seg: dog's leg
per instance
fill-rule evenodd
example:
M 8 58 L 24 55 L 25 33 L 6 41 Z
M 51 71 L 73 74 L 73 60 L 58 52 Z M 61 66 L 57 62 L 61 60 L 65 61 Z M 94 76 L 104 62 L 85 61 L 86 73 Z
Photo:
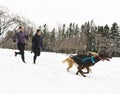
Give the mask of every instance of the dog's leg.
M 67 70 L 69 73 L 69 69 L 72 68 L 73 64 L 72 63 L 68 63 L 68 67 Z
M 84 75 L 83 71 L 80 71 L 80 74 L 84 77 L 86 77 L 86 75 Z
M 90 70 L 88 66 L 87 68 L 87 73 L 89 73 L 89 69 Z
M 76 75 L 78 75 L 78 74 L 81 70 L 80 66 L 79 68 L 78 66 L 78 72 L 77 70 Z
M 84 74 L 88 74 L 90 69 L 88 68 L 90 67 L 86 67 L 87 71 L 88 72 L 83 72 Z
M 69 71 L 69 66 L 67 69 L 68 73 Z
M 80 74 L 84 77 L 86 77 L 83 72 L 81 67 L 78 67 L 78 71 L 76 73 L 77 76 L 80 71 Z
M 78 71 L 76 73 L 77 76 L 80 71 L 80 74 L 84 77 L 86 77 L 81 69 L 78 68 Z

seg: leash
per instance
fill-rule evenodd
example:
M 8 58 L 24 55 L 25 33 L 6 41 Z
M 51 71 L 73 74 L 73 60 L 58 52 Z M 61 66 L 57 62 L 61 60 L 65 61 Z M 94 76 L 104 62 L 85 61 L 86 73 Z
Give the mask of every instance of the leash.
M 103 61 L 105 61 L 99 56 L 98 54 L 99 59 Z

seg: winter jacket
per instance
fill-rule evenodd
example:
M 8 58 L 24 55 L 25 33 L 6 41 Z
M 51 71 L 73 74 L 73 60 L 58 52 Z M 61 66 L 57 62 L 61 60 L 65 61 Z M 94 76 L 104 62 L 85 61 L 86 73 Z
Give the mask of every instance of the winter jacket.
M 24 32 L 20 31 L 21 32 L 18 32 L 14 35 L 13 40 L 15 43 L 17 38 L 18 42 L 19 43 L 25 44 L 25 43 L 28 38 L 28 37 Z
M 32 39 L 32 48 L 42 48 L 43 49 L 42 41 L 43 37 L 42 35 L 38 36 L 40 35 L 35 34 Z

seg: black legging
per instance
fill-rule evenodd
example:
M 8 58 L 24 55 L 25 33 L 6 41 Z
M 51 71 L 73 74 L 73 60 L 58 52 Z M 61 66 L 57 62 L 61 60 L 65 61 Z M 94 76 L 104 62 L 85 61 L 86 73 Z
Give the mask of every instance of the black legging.
M 36 61 L 37 56 L 41 55 L 40 54 L 40 48 L 36 47 L 33 47 L 34 57 L 33 58 L 33 62 L 35 65 Z
M 24 54 L 25 44 L 18 42 L 17 45 L 20 52 L 16 52 L 16 54 L 20 54 L 23 62 L 25 63 Z

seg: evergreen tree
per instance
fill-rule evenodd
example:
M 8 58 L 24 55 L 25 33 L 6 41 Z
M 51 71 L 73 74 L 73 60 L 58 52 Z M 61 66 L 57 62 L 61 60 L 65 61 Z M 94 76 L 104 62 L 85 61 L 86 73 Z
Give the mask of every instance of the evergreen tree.
M 112 26 L 110 30 L 110 34 L 111 42 L 112 52 L 114 53 L 113 56 L 115 56 L 119 55 L 120 57 L 120 45 L 119 47 L 120 43 L 120 32 L 118 24 L 115 22 L 112 24 Z
M 119 36 L 120 32 L 118 24 L 115 22 L 112 24 L 112 26 L 110 30 L 110 37 L 113 39 L 115 39 L 116 36 Z
M 101 34 L 102 35 L 103 31 L 104 33 L 103 26 L 98 26 L 98 34 Z
M 69 33 L 69 37 L 72 37 L 73 35 L 73 24 L 71 22 L 68 29 Z
M 80 29 L 79 27 L 78 24 L 76 24 L 75 31 L 75 35 L 76 37 L 78 35 L 79 37 Z
M 86 50 L 89 51 L 91 51 L 92 44 L 91 35 L 90 26 L 90 22 L 86 22 L 84 26 L 83 24 L 82 27 L 83 34 L 84 32 L 87 38 L 86 44 L 87 46 Z
M 67 25 L 63 24 L 62 31 L 62 39 L 66 38 L 65 31 L 66 33 L 66 26 Z
M 46 49 L 48 49 L 50 44 L 49 32 L 48 29 L 47 24 L 44 24 L 43 27 L 43 33 L 44 39 L 43 44 Z
M 51 33 L 50 31 L 50 46 L 51 50 L 55 49 L 56 44 L 55 46 L 56 43 L 55 34 L 55 29 L 54 27 Z
M 108 37 L 109 35 L 109 26 L 106 24 L 103 29 L 102 37 L 103 36 L 104 38 L 104 36 Z

